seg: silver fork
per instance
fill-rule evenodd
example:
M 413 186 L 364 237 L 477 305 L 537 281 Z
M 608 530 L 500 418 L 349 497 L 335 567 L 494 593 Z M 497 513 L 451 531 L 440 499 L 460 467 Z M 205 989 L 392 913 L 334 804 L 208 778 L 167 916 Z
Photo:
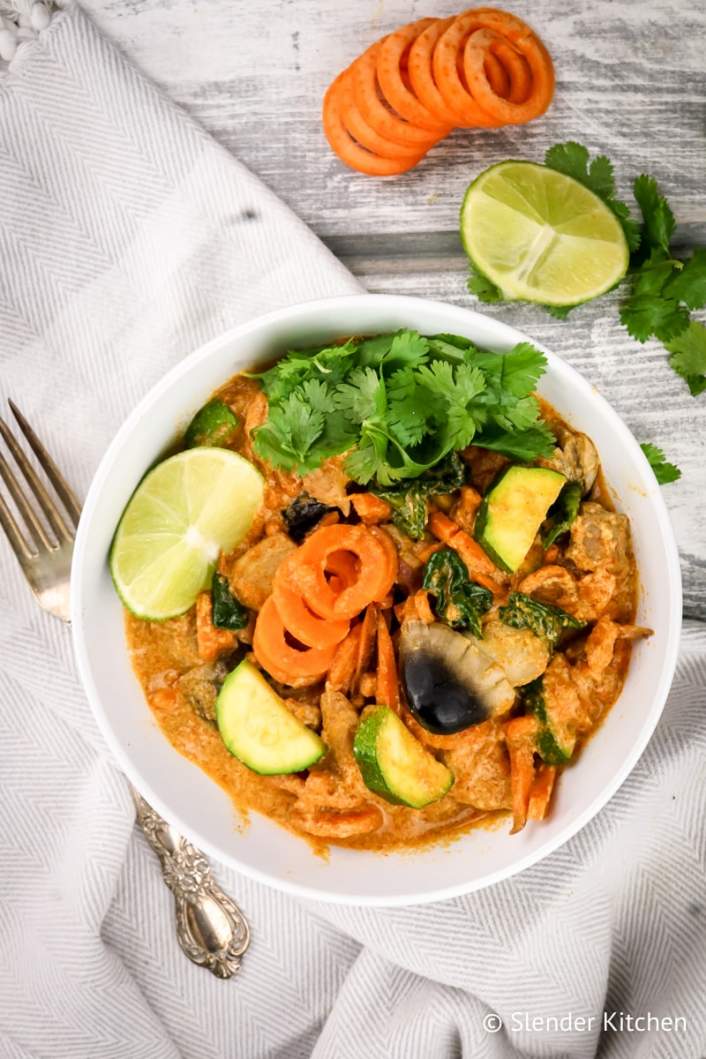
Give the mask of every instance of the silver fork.
M 48 485 L 43 482 L 5 421 L 0 417 L 0 432 L 20 474 L 13 470 L 5 456 L 0 453 L 0 475 L 23 523 L 22 529 L 0 491 L 0 523 L 39 605 L 49 613 L 68 623 L 70 618 L 70 571 L 75 532 L 80 516 L 80 504 L 39 438 L 13 402 L 9 401 L 13 415 L 47 479 Z M 248 924 L 238 907 L 214 881 L 207 858 L 159 816 L 130 784 L 138 822 L 148 842 L 160 859 L 164 879 L 175 898 L 176 931 L 179 944 L 191 961 L 207 968 L 219 978 L 229 978 L 239 969 L 241 957 L 249 945 L 250 935 Z

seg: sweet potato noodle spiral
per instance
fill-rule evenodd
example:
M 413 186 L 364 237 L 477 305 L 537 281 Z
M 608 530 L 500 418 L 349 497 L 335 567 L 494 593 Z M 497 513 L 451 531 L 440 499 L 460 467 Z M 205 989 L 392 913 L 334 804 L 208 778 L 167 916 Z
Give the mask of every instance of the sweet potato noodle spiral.
M 521 19 L 499 9 L 477 8 L 446 19 L 423 18 L 408 24 L 373 44 L 335 79 L 325 94 L 323 110 L 323 130 L 333 151 L 347 166 L 371 176 L 391 176 L 412 169 L 430 149 L 455 128 L 492 128 L 507 124 L 521 124 L 539 117 L 548 108 L 554 92 L 554 73 L 551 58 L 541 40 Z

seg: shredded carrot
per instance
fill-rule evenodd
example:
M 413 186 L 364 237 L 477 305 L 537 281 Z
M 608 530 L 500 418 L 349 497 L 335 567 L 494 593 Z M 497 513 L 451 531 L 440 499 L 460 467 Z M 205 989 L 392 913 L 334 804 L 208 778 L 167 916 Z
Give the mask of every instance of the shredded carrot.
M 353 507 L 363 523 L 367 525 L 373 525 L 390 520 L 392 508 L 387 502 L 371 493 L 357 493 L 350 496 Z
M 428 594 L 424 589 L 420 589 L 414 596 L 414 602 L 418 619 L 426 624 L 432 624 L 436 620 L 429 603 Z
M 199 657 L 205 662 L 213 662 L 220 656 L 234 649 L 236 642 L 235 632 L 214 626 L 212 619 L 212 601 L 210 592 L 201 592 L 197 598 L 196 607 L 196 624 L 197 650 Z
M 461 530 L 453 520 L 441 512 L 435 511 L 430 518 L 430 526 L 432 533 L 457 552 L 463 560 L 472 579 L 497 595 L 501 592 L 501 586 L 506 580 L 505 575 L 498 569 L 484 550 L 465 530 Z
M 421 563 L 423 564 L 427 562 L 431 555 L 442 549 L 442 545 L 438 543 L 433 543 L 422 548 L 418 553 L 418 557 Z
M 398 712 L 400 707 L 399 688 L 393 643 L 383 615 L 379 613 L 377 628 L 377 675 L 376 700 L 378 704 L 386 705 Z
M 527 816 L 531 820 L 539 821 L 545 818 L 554 788 L 557 775 L 557 766 L 542 764 L 539 768 L 531 788 Z
M 529 716 L 520 716 L 506 723 L 504 727 L 507 746 L 510 758 L 513 823 L 512 834 L 516 833 L 523 829 L 527 819 L 530 796 L 534 777 L 534 755 L 536 747 L 536 737 L 537 725 L 536 718 Z
M 434 80 L 442 97 L 449 108 L 458 115 L 464 125 L 476 127 L 496 127 L 501 123 L 481 108 L 478 102 L 464 86 L 459 73 L 459 58 L 463 54 L 462 49 L 469 32 L 482 28 L 484 11 L 475 9 L 458 16 L 439 38 L 431 58 L 431 63 Z M 494 76 L 495 84 L 500 87 L 496 70 Z M 507 77 L 502 87 L 509 85 Z M 488 57 L 485 51 L 484 60 Z
M 430 515 L 429 524 L 432 533 L 442 541 L 447 544 L 450 539 L 459 529 L 458 525 L 450 518 L 440 511 L 435 511 Z
M 358 651 L 355 668 L 354 687 L 358 690 L 363 675 L 370 666 L 375 645 L 378 616 L 378 607 L 372 603 L 367 606 L 360 628 L 361 632 L 358 645 Z
M 297 553 L 297 563 L 293 567 L 293 575 L 309 607 L 323 619 L 351 619 L 371 603 L 387 594 L 397 575 L 397 553 L 394 545 L 384 532 L 376 527 L 341 524 L 318 529 L 308 537 Z M 329 554 L 339 551 L 350 551 L 357 557 L 360 565 L 355 583 L 336 594 L 326 580 L 324 572 Z
M 375 539 L 382 547 L 386 557 L 385 572 L 383 580 L 384 588 L 380 590 L 375 597 L 375 601 L 383 603 L 393 587 L 398 575 L 399 559 L 397 548 L 389 534 L 383 529 L 377 526 L 371 526 L 369 531 Z
M 327 686 L 333 690 L 340 691 L 347 694 L 352 689 L 356 673 L 356 665 L 361 634 L 361 623 L 353 626 L 348 635 L 338 647 L 329 669 L 327 677 Z
M 544 562 L 551 564 L 555 564 L 560 555 L 560 549 L 556 544 L 552 544 L 544 553 Z

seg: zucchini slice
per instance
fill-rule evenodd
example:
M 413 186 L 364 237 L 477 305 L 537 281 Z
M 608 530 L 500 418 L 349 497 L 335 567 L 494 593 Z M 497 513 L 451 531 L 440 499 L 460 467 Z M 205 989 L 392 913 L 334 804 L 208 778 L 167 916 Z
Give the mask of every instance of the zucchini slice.
M 372 791 L 390 802 L 420 809 L 438 800 L 448 792 L 454 781 L 454 776 L 448 768 L 432 756 L 412 734 L 394 712 L 386 706 L 378 706 L 371 711 L 358 726 L 354 742 L 354 754 L 366 786 Z
M 523 690 L 523 700 L 527 708 L 535 715 L 540 725 L 537 741 L 537 749 L 543 761 L 551 765 L 564 765 L 571 757 L 576 746 L 577 736 L 574 724 L 567 718 L 562 718 L 560 710 L 547 703 L 544 691 L 543 681 L 541 677 L 526 686 Z
M 509 572 L 515 572 L 523 562 L 549 509 L 556 500 L 566 481 L 565 475 L 547 468 L 512 465 L 501 474 L 485 495 L 478 512 L 475 527 L 475 538 L 497 565 Z
M 326 752 L 326 746 L 318 735 L 295 718 L 256 667 L 244 659 L 226 679 L 216 700 L 216 718 L 221 737 L 228 750 L 252 771 L 262 775 L 286 774 L 302 771 L 317 762 Z

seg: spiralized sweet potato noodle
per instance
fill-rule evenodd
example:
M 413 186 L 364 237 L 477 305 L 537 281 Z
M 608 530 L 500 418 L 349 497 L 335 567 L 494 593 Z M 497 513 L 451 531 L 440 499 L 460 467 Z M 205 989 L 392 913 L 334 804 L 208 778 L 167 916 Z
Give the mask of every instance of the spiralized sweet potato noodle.
M 339 159 L 351 168 L 365 174 L 380 177 L 400 174 L 412 168 L 425 155 L 423 150 L 412 159 L 395 159 L 383 158 L 365 149 L 354 140 L 343 124 L 340 112 L 340 84 L 344 75 L 340 74 L 332 83 L 325 94 L 323 108 L 323 126 L 325 135 L 330 146 Z
M 521 124 L 529 121 L 544 113 L 552 100 L 555 81 L 553 66 L 550 56 L 543 44 L 528 27 L 512 16 L 505 15 L 502 24 L 507 25 L 508 18 L 518 25 L 509 33 L 491 25 L 475 31 L 467 39 L 464 48 L 463 63 L 466 80 L 473 97 L 484 110 L 503 123 Z M 508 99 L 500 98 L 489 81 L 484 68 L 484 56 L 496 32 L 510 40 L 511 45 L 521 55 L 529 70 L 530 88 L 524 99 L 512 96 Z
M 344 126 L 353 138 L 366 149 L 383 158 L 388 158 L 396 160 L 419 159 L 419 145 L 404 145 L 390 141 L 371 128 L 361 115 L 355 100 L 351 80 L 350 71 L 345 71 L 343 77 L 340 88 L 340 116 Z
M 461 115 L 467 124 L 500 124 L 505 122 L 495 112 L 486 111 L 463 83 L 461 72 L 464 47 L 469 35 L 480 29 L 494 29 L 497 36 L 487 40 L 480 61 L 484 68 L 485 84 L 489 85 L 487 66 L 492 46 L 499 52 L 500 38 L 505 38 L 505 45 L 502 50 L 503 60 L 514 66 L 514 76 L 510 73 L 513 88 L 520 83 L 522 60 L 518 49 L 507 46 L 515 43 L 510 38 L 511 33 L 515 36 L 524 37 L 532 32 L 520 20 L 492 8 L 480 8 L 468 11 L 457 17 L 439 38 L 432 55 L 432 74 L 440 93 L 448 106 Z M 500 98 L 496 88 L 492 86 L 492 98 Z
M 404 145 L 416 145 L 422 153 L 428 150 L 445 134 L 441 132 L 432 132 L 403 120 L 390 111 L 379 95 L 376 69 L 378 52 L 382 43 L 380 40 L 365 51 L 350 67 L 355 101 L 361 115 L 368 125 L 386 139 Z
M 455 17 L 431 23 L 416 39 L 410 49 L 408 59 L 408 72 L 414 93 L 427 109 L 439 119 L 460 127 L 496 127 L 499 123 L 475 105 L 468 107 L 469 95 L 464 88 L 458 69 L 462 56 L 460 48 L 454 59 L 456 80 L 462 92 L 455 102 L 441 92 L 434 66 L 434 61 L 439 42 L 443 39 L 457 21 Z M 511 74 L 505 69 L 497 56 L 488 50 L 485 57 L 487 77 L 499 97 L 509 92 L 513 83 Z
M 413 124 L 442 136 L 451 131 L 452 125 L 444 122 L 421 102 L 417 98 L 406 83 L 402 68 L 405 55 L 418 36 L 430 26 L 440 21 L 435 19 L 424 18 L 400 28 L 386 38 L 381 44 L 377 54 L 376 69 L 379 86 L 388 104 L 398 112 L 402 118 Z

